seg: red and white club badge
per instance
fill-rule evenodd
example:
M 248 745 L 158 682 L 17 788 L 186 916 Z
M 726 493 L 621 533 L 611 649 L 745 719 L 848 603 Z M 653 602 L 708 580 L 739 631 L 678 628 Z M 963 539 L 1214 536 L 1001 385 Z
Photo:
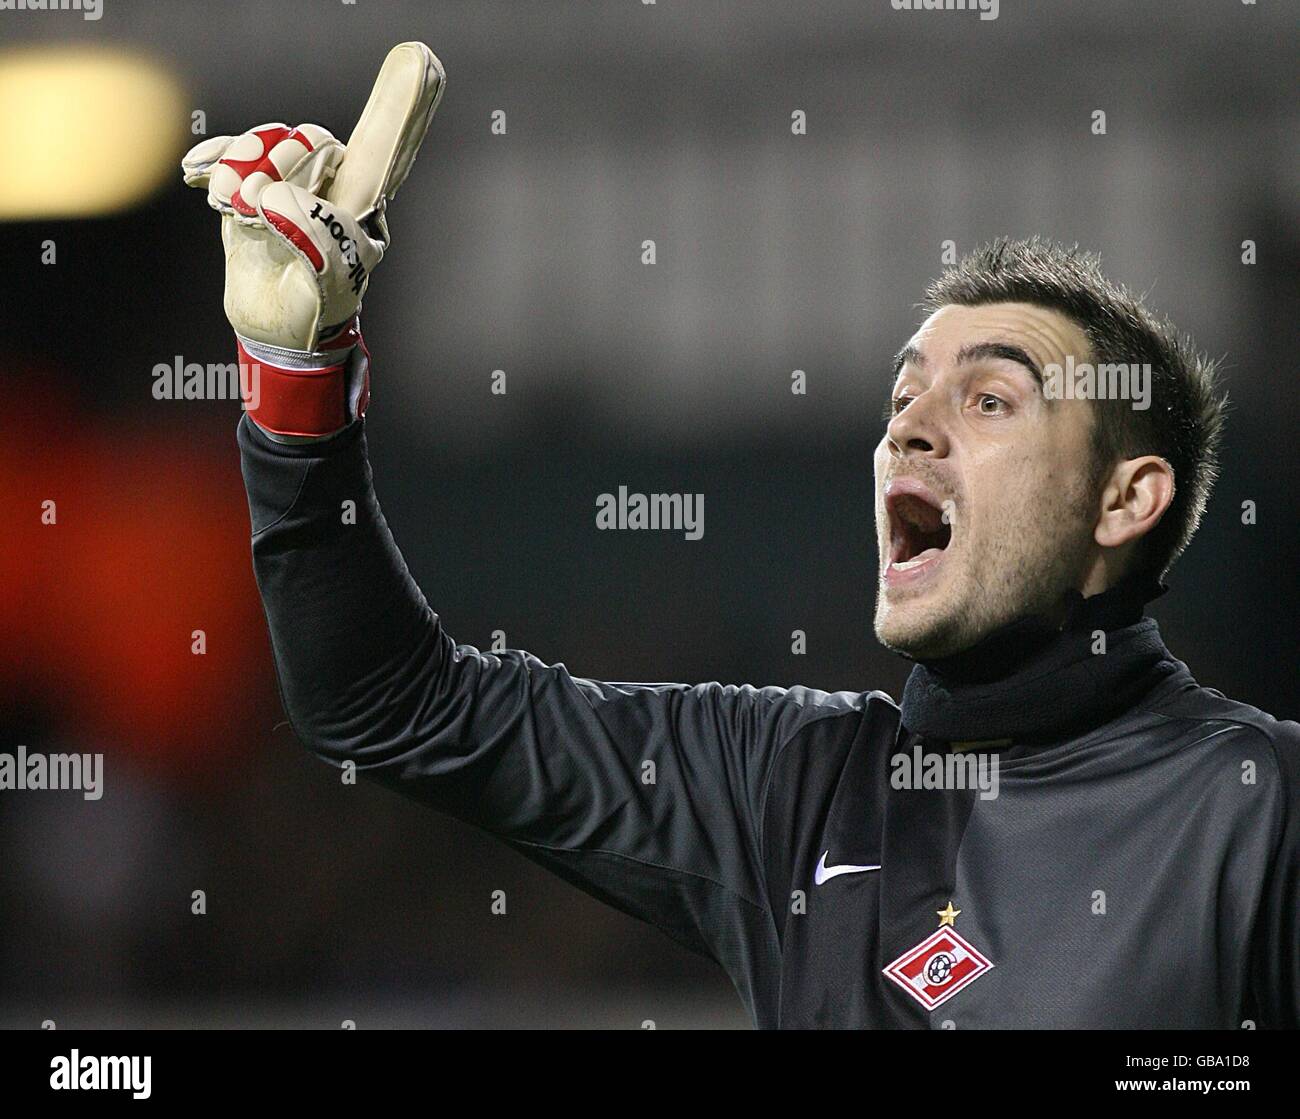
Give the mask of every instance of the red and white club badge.
M 946 909 L 937 911 L 940 921 L 939 929 L 886 967 L 882 971 L 930 1011 L 957 993 L 995 965 L 955 931 L 955 918 L 962 910 L 954 909 L 950 900 Z

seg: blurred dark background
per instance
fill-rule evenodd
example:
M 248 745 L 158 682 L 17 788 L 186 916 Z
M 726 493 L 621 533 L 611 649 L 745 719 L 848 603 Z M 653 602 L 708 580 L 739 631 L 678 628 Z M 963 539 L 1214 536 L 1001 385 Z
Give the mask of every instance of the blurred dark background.
M 456 639 L 485 648 L 494 634 L 585 677 L 900 689 L 909 666 L 874 645 L 871 462 L 893 354 L 920 321 L 915 306 L 950 240 L 961 253 L 1001 233 L 1079 241 L 1224 362 L 1233 404 L 1221 480 L 1200 533 L 1155 609 L 1169 644 L 1204 683 L 1286 718 L 1297 714 L 1297 191 L 1294 12 L 1277 3 L 1004 2 L 993 22 L 969 12 L 895 12 L 888 2 L 569 2 L 154 3 L 107 0 L 97 22 L 73 12 L 0 12 L 0 92 L 16 67 L 78 47 L 174 82 L 175 102 L 149 95 L 143 113 L 111 94 L 0 96 L 0 134 L 38 130 L 38 147 L 95 118 L 120 138 L 79 176 L 144 157 L 133 138 L 143 128 L 163 147 L 162 169 L 108 213 L 5 211 L 6 191 L 31 165 L 0 142 L 0 367 L 6 392 L 0 415 L 0 750 L 103 752 L 106 793 L 0 791 L 0 1025 L 389 1026 L 744 1025 L 741 1008 L 722 972 L 468 829 L 312 761 L 283 724 L 251 569 L 231 403 L 155 401 L 156 363 L 231 361 L 217 218 L 178 175 L 196 109 L 213 136 L 272 120 L 321 122 L 346 140 L 388 47 L 407 38 L 428 41 L 449 71 L 448 91 L 411 178 L 390 212 L 394 247 L 373 280 L 363 318 L 375 368 L 369 435 L 379 494 L 411 568 Z M 596 531 L 594 496 L 617 489 L 704 492 L 706 536 Z M 808 396 L 790 395 L 791 370 L 808 372 Z M 507 371 L 508 395 L 489 392 L 494 369 Z M 807 136 L 790 134 L 793 110 L 807 112 Z M 793 629 L 807 632 L 807 655 L 791 655 Z M 508 916 L 489 912 L 496 889 L 507 891 Z M 192 891 L 206 891 L 207 915 L 191 915 Z M 44 500 L 57 502 L 57 525 L 40 524 Z M 193 630 L 206 631 L 207 654 L 190 653 Z M 1241 524 L 1242 502 L 1257 503 L 1258 524 Z

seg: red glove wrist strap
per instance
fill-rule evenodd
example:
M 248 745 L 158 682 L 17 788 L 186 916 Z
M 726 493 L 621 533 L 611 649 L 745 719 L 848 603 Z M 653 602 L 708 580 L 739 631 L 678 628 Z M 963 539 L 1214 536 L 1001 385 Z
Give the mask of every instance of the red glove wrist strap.
M 318 368 L 297 369 L 274 365 L 250 354 L 237 336 L 238 361 L 248 370 L 241 380 L 245 393 L 245 408 L 251 418 L 264 429 L 278 435 L 316 437 L 332 434 L 364 414 L 368 400 L 368 367 L 364 374 L 366 380 L 356 404 L 356 417 L 350 413 L 348 366 L 354 346 L 360 346 L 368 366 L 368 354 L 357 330 L 346 331 L 327 348 L 340 350 L 340 362 Z

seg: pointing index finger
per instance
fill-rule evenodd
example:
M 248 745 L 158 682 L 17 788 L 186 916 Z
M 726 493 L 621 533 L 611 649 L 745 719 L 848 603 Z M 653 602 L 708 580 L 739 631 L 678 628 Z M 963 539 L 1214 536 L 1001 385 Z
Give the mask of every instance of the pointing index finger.
M 329 198 L 361 220 L 392 198 L 406 177 L 428 129 L 445 85 L 445 71 L 435 54 L 422 42 L 406 42 L 392 48 L 385 60 L 360 119 L 347 144 L 346 154 L 329 191 Z

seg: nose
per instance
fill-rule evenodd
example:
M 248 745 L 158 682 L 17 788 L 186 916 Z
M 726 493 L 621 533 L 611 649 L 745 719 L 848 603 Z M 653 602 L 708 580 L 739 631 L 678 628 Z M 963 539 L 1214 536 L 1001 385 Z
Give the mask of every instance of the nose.
M 890 455 L 900 459 L 915 455 L 939 458 L 946 457 L 949 450 L 949 439 L 941 402 L 933 389 L 928 389 L 913 398 L 902 411 L 894 415 L 887 426 L 886 438 Z

